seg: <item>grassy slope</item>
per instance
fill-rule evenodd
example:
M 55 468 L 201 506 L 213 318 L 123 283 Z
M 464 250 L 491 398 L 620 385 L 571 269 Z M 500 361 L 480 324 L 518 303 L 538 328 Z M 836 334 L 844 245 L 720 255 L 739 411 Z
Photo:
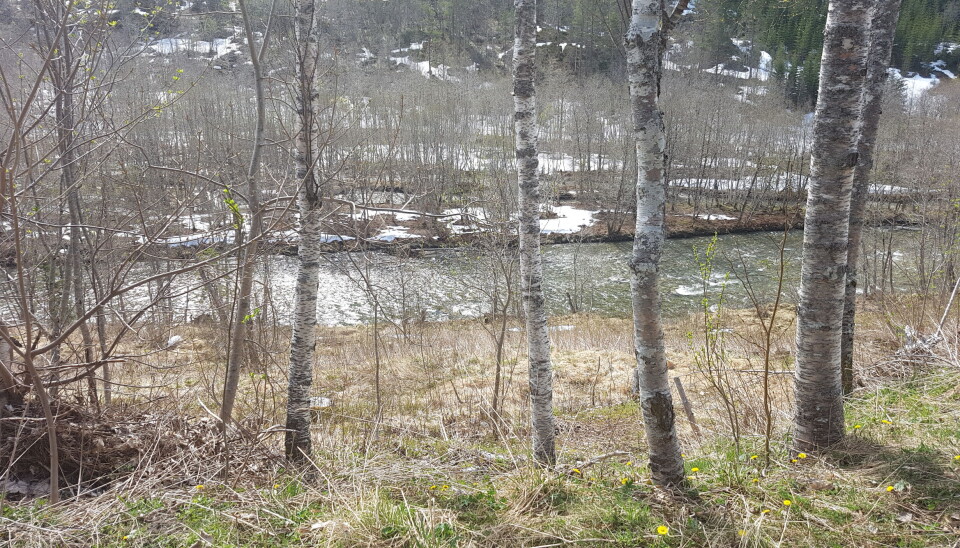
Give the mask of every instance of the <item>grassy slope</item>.
M 914 371 L 908 379 L 878 378 L 849 399 L 847 422 L 850 433 L 847 445 L 827 455 L 790 460 L 787 450 L 789 416 L 777 414 L 769 466 L 765 468 L 761 429 L 745 420 L 739 450 L 732 440 L 719 407 L 711 407 L 710 388 L 696 381 L 696 372 L 680 367 L 704 433 L 698 438 L 680 418 L 690 477 L 689 496 L 671 497 L 648 486 L 638 409 L 624 394 L 611 391 L 613 384 L 599 383 L 600 395 L 588 375 L 575 375 L 600 357 L 627 368 L 621 356 L 590 352 L 601 333 L 617 333 L 623 320 L 573 319 L 576 329 L 557 333 L 557 365 L 562 395 L 558 401 L 562 472 L 533 470 L 525 461 L 525 428 L 518 407 L 498 438 L 479 431 L 486 423 L 459 424 L 454 412 L 443 412 L 435 427 L 416 428 L 415 416 L 430 414 L 436 401 L 427 396 L 393 402 L 396 409 L 407 407 L 408 425 L 374 428 L 371 423 L 330 416 L 321 430 L 312 478 L 283 471 L 279 464 L 224 481 L 216 478 L 191 479 L 160 489 L 131 488 L 50 508 L 40 502 L 6 505 L 2 522 L 12 545 L 185 546 L 357 546 L 550 546 L 573 542 L 581 546 L 951 546 L 960 532 L 960 373 L 955 368 Z M 396 382 L 423 382 L 433 375 L 440 391 L 455 392 L 466 412 L 470 378 L 446 390 L 443 371 L 409 368 L 398 373 Z M 364 412 L 359 398 L 338 411 L 344 415 Z M 624 451 L 592 464 L 577 463 L 614 450 Z M 469 375 L 469 370 L 451 366 L 450 374 Z M 749 398 L 741 402 L 740 413 L 750 414 Z M 673 355 L 679 361 L 696 361 L 689 356 Z

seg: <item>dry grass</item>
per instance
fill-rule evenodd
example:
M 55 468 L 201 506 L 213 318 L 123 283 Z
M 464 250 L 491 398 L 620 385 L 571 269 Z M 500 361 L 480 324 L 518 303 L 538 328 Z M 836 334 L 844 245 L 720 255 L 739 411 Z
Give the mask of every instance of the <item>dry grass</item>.
M 502 355 L 503 411 L 499 421 L 490 412 L 496 349 L 491 325 L 479 321 L 388 327 L 376 333 L 371 327 L 321 328 L 314 394 L 331 398 L 335 404 L 317 417 L 314 462 L 305 470 L 284 470 L 279 447 L 285 384 L 285 331 L 259 333 L 259 366 L 244 376 L 228 471 L 212 419 L 204 408 L 215 409 L 224 353 L 216 326 L 185 326 L 175 332 L 186 340 L 174 349 L 154 352 L 172 332 L 163 330 L 139 343 L 142 357 L 122 370 L 116 400 L 134 427 L 147 414 L 156 418 L 137 439 L 176 440 L 176 451 L 145 447 L 106 488 L 50 506 L 31 500 L 5 503 L 1 519 L 7 543 L 19 546 L 268 546 L 463 546 L 650 545 L 697 546 L 950 545 L 960 523 L 958 422 L 960 405 L 955 355 L 929 356 L 925 363 L 953 363 L 948 373 L 913 368 L 898 378 L 879 377 L 886 371 L 866 367 L 865 385 L 848 404 L 849 442 L 831 454 L 790 462 L 787 445 L 792 391 L 791 375 L 771 375 L 774 430 L 770 468 L 763 465 L 762 361 L 756 356 L 763 343 L 755 312 L 725 311 L 721 347 L 708 358 L 702 349 L 711 335 L 695 315 L 669 325 L 666 335 L 674 375 L 682 380 L 701 431 L 696 436 L 678 406 L 677 417 L 693 489 L 687 496 L 673 497 L 648 486 L 640 413 L 628 394 L 633 359 L 630 321 L 585 315 L 555 318 L 553 336 L 560 466 L 557 472 L 536 469 L 527 462 L 527 400 L 522 333 L 508 330 Z M 861 315 L 861 353 L 878 363 L 894 342 L 888 326 L 899 321 L 867 302 Z M 793 314 L 784 306 L 773 329 L 771 370 L 792 368 Z M 375 398 L 378 355 L 382 409 L 379 416 Z M 583 462 L 612 451 L 622 452 L 596 462 Z M 724 390 L 733 405 L 732 415 L 718 388 Z M 659 525 L 671 528 L 667 536 L 657 534 Z M 941 349 L 959 348 L 953 340 Z M 736 430 L 740 447 L 730 440 Z

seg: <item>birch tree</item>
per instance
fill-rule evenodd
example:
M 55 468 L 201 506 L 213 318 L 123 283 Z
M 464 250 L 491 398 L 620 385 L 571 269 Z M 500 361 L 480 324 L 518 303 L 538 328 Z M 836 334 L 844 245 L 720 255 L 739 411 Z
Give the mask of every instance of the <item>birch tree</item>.
M 854 174 L 847 249 L 847 266 L 842 327 L 841 366 L 843 391 L 846 395 L 853 390 L 853 345 L 855 337 L 856 298 L 858 283 L 858 268 L 861 239 L 870 181 L 870 176 L 873 166 L 873 153 L 882 109 L 883 93 L 888 74 L 887 69 L 890 63 L 894 36 L 902 0 L 881 0 L 874 9 L 869 36 L 870 41 L 866 81 L 864 90 L 858 151 L 859 155 Z
M 536 107 L 535 74 L 536 26 L 537 0 L 515 0 L 516 18 L 513 72 L 515 115 L 515 137 L 519 192 L 520 267 L 528 353 L 533 455 L 538 463 L 549 465 L 555 464 L 555 436 L 552 403 L 553 394 L 550 349 L 544 293 L 542 288 L 543 276 L 540 249 L 540 230 L 539 215 L 540 197 L 538 171 L 538 129 Z
M 660 262 L 665 235 L 664 228 L 666 189 L 665 171 L 666 165 L 664 124 L 659 99 L 663 57 L 668 32 L 686 8 L 687 0 L 681 0 L 668 15 L 666 0 L 633 0 L 631 18 L 625 41 L 637 163 L 636 199 L 637 207 L 634 243 L 630 262 L 635 348 L 637 363 L 636 390 L 639 397 L 650 455 L 650 467 L 653 481 L 660 486 L 677 486 L 684 482 L 684 467 L 675 428 L 675 416 L 669 382 L 664 345 L 659 290 Z
M 288 394 L 285 445 L 285 453 L 288 459 L 295 461 L 305 461 L 311 450 L 310 423 L 310 393 L 312 385 L 312 372 L 316 343 L 317 303 L 319 279 L 319 264 L 321 257 L 321 192 L 315 170 L 314 128 L 316 115 L 314 106 L 316 73 L 318 54 L 316 27 L 315 0 L 299 0 L 296 5 L 295 24 L 296 42 L 296 78 L 294 94 L 297 128 L 295 143 L 295 171 L 299 183 L 300 235 L 298 258 L 298 271 L 295 294 L 288 382 Z
M 798 452 L 825 448 L 841 440 L 844 434 L 844 425 L 840 360 L 842 323 L 846 277 L 851 195 L 854 170 L 858 163 L 859 115 L 867 61 L 870 7 L 874 3 L 864 0 L 831 0 L 827 19 L 820 75 L 819 96 L 815 116 L 810 178 L 806 211 L 797 322 L 796 374 L 795 381 L 796 405 L 794 447 Z

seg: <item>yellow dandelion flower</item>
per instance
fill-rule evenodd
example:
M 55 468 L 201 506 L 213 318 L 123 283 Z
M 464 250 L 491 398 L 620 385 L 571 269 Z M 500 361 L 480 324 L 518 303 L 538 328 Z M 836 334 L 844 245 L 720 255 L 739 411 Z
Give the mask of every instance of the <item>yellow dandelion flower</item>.
M 746 531 L 742 529 L 737 531 L 739 536 L 744 536 L 746 535 Z
M 633 464 L 632 461 L 627 461 L 626 464 L 627 466 L 631 466 Z
M 441 489 L 444 490 L 446 490 L 450 488 L 450 486 L 448 485 L 443 485 Z
M 791 506 L 792 502 L 792 501 L 788 499 L 784 499 L 786 500 L 783 500 L 783 505 L 788 507 Z
M 274 484 L 273 487 L 274 490 L 278 490 L 280 487 L 280 485 L 278 484 Z
M 797 463 L 798 461 L 799 460 L 795 458 L 790 460 L 791 463 Z
M 884 420 L 881 420 L 881 423 L 886 424 L 892 424 L 892 422 L 886 419 L 882 419 Z
M 575 468 L 571 469 L 571 472 L 575 474 L 581 474 L 583 473 L 579 470 L 580 469 Z
M 770 513 L 770 510 L 768 509 L 763 509 L 762 511 L 761 509 L 761 514 L 766 514 Z
M 129 536 L 128 535 L 124 535 L 122 538 L 122 540 L 128 540 L 129 538 Z
M 691 472 L 699 472 L 700 469 L 697 467 L 693 467 L 692 469 L 691 467 Z
M 429 489 L 431 490 L 435 490 L 439 487 L 436 485 L 431 485 Z
M 860 424 L 856 424 L 852 427 L 855 429 L 861 429 L 862 427 L 862 425 Z
M 802 452 L 797 455 L 797 456 L 799 459 L 803 459 L 807 458 L 807 454 Z
M 622 485 L 627 485 L 632 482 L 631 481 L 630 478 L 623 477 L 620 481 Z
M 203 484 L 199 484 L 195 486 L 195 489 L 199 491 L 205 489 L 205 487 Z
M 750 456 L 750 460 L 756 460 L 758 457 L 759 456 L 755 454 Z
M 890 485 L 886 487 L 886 491 L 891 492 L 895 489 L 895 487 L 891 485 Z
M 696 478 L 692 475 L 688 475 L 687 478 L 688 480 L 692 480 Z
M 657 528 L 657 532 L 658 534 L 663 536 L 668 535 L 669 531 L 669 527 L 664 525 L 662 525 Z
M 960 461 L 960 455 L 956 455 L 955 457 L 954 455 L 954 460 L 959 461 Z
M 757 483 L 759 482 L 759 478 L 753 478 L 752 481 L 753 483 Z

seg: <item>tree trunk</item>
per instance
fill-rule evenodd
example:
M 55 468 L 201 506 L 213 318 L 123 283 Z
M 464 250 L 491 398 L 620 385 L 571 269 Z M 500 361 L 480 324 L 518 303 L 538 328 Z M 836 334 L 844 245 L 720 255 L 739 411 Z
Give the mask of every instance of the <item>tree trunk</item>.
M 795 381 L 796 405 L 794 447 L 798 452 L 825 448 L 841 440 L 844 434 L 844 425 L 840 358 L 842 321 L 844 304 L 852 179 L 857 160 L 858 121 L 867 60 L 870 3 L 865 0 L 832 0 L 826 25 L 812 148 L 811 173 L 806 212 L 797 323 L 796 377 Z
M 314 81 L 318 54 L 315 30 L 315 0 L 300 0 L 296 7 L 295 31 L 298 45 L 296 63 L 297 79 L 295 95 L 295 105 L 298 121 L 295 156 L 297 181 L 301 184 L 299 192 L 301 223 L 300 231 L 298 275 L 295 296 L 289 371 L 285 450 L 286 457 L 293 461 L 305 461 L 311 452 L 310 421 L 310 395 L 312 384 L 312 373 L 316 342 L 317 301 L 319 280 L 321 221 L 321 196 L 315 169 L 315 157 L 313 133 L 315 116 L 314 101 Z
M 662 71 L 662 59 L 668 30 L 671 22 L 666 16 L 665 1 L 634 0 L 630 24 L 626 37 L 627 62 L 637 160 L 637 210 L 635 235 L 630 265 L 634 324 L 635 352 L 637 361 L 636 388 L 641 405 L 650 455 L 650 465 L 653 481 L 660 486 L 677 486 L 684 482 L 684 467 L 675 428 L 675 418 L 664 348 L 659 291 L 659 269 L 664 239 L 665 191 L 665 134 L 662 114 L 658 104 Z M 677 8 L 681 13 L 687 3 L 682 1 Z
M 540 245 L 538 155 L 538 132 L 535 85 L 536 13 L 536 0 L 515 0 L 516 14 L 516 26 L 513 68 L 515 136 L 519 191 L 520 269 L 525 316 L 529 366 L 529 384 L 531 411 L 533 456 L 538 463 L 548 465 L 555 464 L 555 431 L 552 407 L 553 391 L 550 346 L 547 324 Z
M 853 348 L 855 333 L 856 298 L 858 283 L 858 264 L 864 218 L 869 192 L 870 176 L 873 165 L 873 152 L 881 114 L 884 88 L 887 78 L 887 68 L 890 62 L 893 39 L 901 4 L 901 0 L 881 0 L 874 9 L 871 23 L 867 73 L 863 99 L 860 134 L 858 146 L 859 162 L 854 172 L 847 250 L 847 268 L 842 329 L 841 358 L 842 384 L 844 395 L 853 391 Z
M 250 317 L 254 271 L 259 253 L 259 240 L 263 230 L 263 213 L 260 201 L 259 174 L 261 153 L 265 143 L 264 135 L 266 102 L 261 61 L 269 40 L 273 11 L 277 2 L 272 2 L 270 15 L 261 45 L 257 48 L 248 10 L 243 0 L 238 1 L 254 74 L 257 119 L 255 126 L 253 148 L 247 172 L 247 201 L 251 223 L 247 245 L 238 253 L 239 269 L 239 287 L 232 327 L 220 418 L 224 432 L 231 421 L 241 369 L 247 352 L 247 337 L 251 330 L 252 322 Z M 242 235 L 244 227 L 240 226 L 237 232 Z M 236 245 L 244 244 L 238 236 Z

